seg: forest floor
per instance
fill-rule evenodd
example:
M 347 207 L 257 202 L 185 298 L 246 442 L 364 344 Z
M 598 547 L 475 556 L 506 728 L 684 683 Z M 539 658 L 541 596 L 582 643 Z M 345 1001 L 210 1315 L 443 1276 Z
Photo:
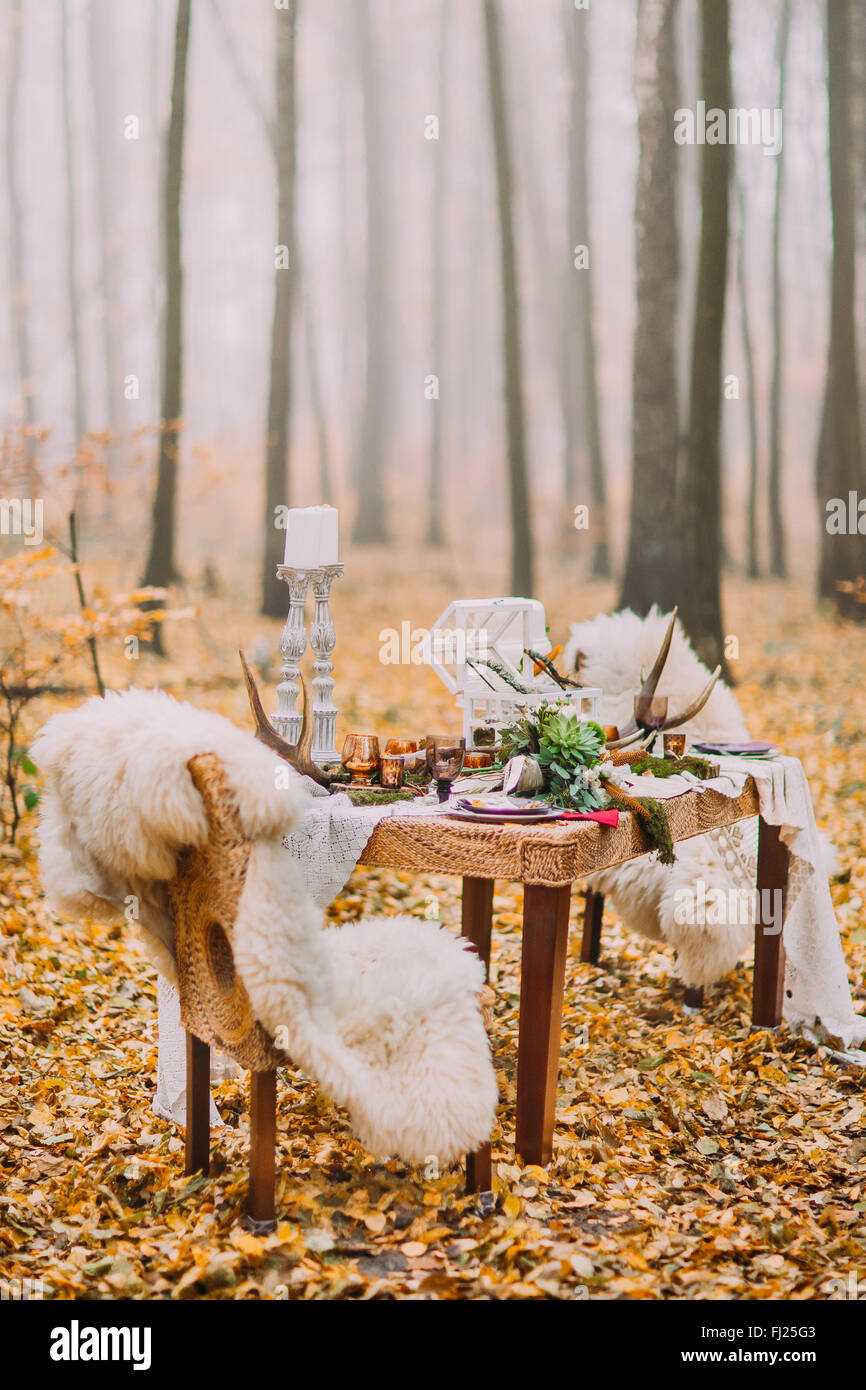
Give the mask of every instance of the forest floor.
M 45 1298 L 233 1298 L 800 1299 L 855 1296 L 866 1286 L 866 1153 L 862 1072 L 788 1033 L 750 1028 L 751 961 L 747 958 L 710 993 L 702 1012 L 686 1011 L 671 950 L 635 938 L 608 912 L 599 967 L 578 963 L 580 894 L 573 895 L 554 1159 L 549 1169 L 519 1166 L 513 1147 L 522 891 L 497 884 L 492 980 L 497 1000 L 492 1042 L 499 1083 L 495 1208 L 482 1214 L 456 1167 L 434 1178 L 395 1162 L 373 1163 L 348 1133 L 344 1115 L 293 1070 L 282 1071 L 278 1099 L 278 1226 L 273 1236 L 257 1237 L 244 1228 L 248 1112 L 245 1080 L 223 1083 L 214 1094 L 226 1124 L 212 1135 L 212 1176 L 183 1175 L 183 1133 L 151 1113 L 156 1071 L 156 978 L 123 929 L 62 920 L 42 900 L 35 862 L 35 821 L 27 817 L 16 846 L 0 846 L 0 1206 L 0 1279 L 41 1279 Z M 838 849 L 841 866 L 832 887 L 856 1008 L 866 1009 L 866 858 L 863 853 L 866 794 L 866 689 L 863 633 L 816 613 L 808 595 L 794 587 L 730 583 L 725 597 L 729 631 L 739 638 L 738 690 L 753 737 L 775 738 L 806 764 L 818 820 Z M 392 588 L 377 565 L 398 574 L 399 556 L 352 566 L 333 597 L 340 727 L 414 736 L 456 721 L 450 695 L 420 666 L 383 666 L 378 658 L 381 628 L 432 623 L 458 586 L 444 562 Z M 139 685 L 157 684 L 250 726 L 234 649 L 261 633 L 275 650 L 280 625 L 256 620 L 235 601 L 213 597 L 203 602 L 200 618 L 167 628 L 168 661 L 143 656 L 133 675 Z M 358 869 L 330 911 L 336 922 L 369 911 L 426 913 L 432 900 L 448 927 L 459 928 L 459 880 Z M 574 602 L 564 587 L 547 606 L 553 640 L 564 640 L 568 622 L 612 603 L 609 589 L 583 586 Z M 127 685 L 133 677 L 120 652 L 103 652 L 109 685 Z M 461 591 L 496 592 L 481 570 Z

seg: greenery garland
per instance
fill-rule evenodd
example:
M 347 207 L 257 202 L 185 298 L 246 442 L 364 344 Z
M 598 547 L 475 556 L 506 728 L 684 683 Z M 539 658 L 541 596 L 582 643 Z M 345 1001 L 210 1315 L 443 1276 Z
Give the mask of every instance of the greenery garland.
M 654 798 L 644 797 L 635 797 L 627 793 L 610 780 L 605 778 L 602 783 L 611 801 L 618 809 L 627 810 L 637 817 L 655 848 L 660 862 L 669 865 L 675 862 L 674 844 L 667 812 L 663 804 Z

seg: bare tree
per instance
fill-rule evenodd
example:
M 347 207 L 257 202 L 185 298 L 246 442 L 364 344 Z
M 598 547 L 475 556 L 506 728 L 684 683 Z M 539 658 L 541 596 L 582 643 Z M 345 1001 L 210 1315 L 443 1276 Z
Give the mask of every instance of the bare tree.
M 783 507 L 781 498 L 783 447 L 781 404 L 784 346 L 783 305 L 780 254 L 785 162 L 784 143 L 775 157 L 775 180 L 771 258 L 772 316 L 773 351 L 769 405 L 768 501 L 769 527 L 769 567 L 771 575 L 782 578 L 787 577 Z M 778 70 L 778 90 L 777 107 L 784 111 L 791 13 L 790 0 L 782 0 L 776 45 L 776 58 Z
M 750 578 L 759 578 L 758 530 L 759 453 L 754 355 L 748 307 L 746 260 L 746 205 L 743 183 L 738 182 L 738 208 L 736 264 L 739 316 L 745 371 L 747 412 L 749 443 L 749 474 L 747 528 L 747 572 Z
M 445 111 L 447 96 L 447 67 L 450 18 L 450 0 L 441 0 L 439 38 L 438 109 L 439 137 L 435 142 L 432 209 L 432 323 L 431 344 L 433 368 L 441 383 L 442 371 L 446 284 L 445 265 L 445 234 L 444 225 L 447 123 Z M 432 408 L 428 481 L 426 542 L 432 546 L 444 546 L 443 511 L 442 403 L 438 394 L 430 403 Z
M 320 493 L 323 502 L 333 504 L 333 486 L 331 474 L 330 446 L 329 433 L 320 380 L 314 312 L 309 291 L 304 290 L 304 332 L 307 372 L 311 406 L 315 425 L 319 462 Z
M 363 92 L 364 133 L 366 156 L 366 272 L 365 295 L 366 349 L 366 387 L 355 470 L 357 505 L 353 533 L 355 543 L 366 544 L 386 541 L 388 532 L 385 489 L 386 428 L 385 422 L 389 385 L 388 282 L 389 260 L 385 141 L 382 106 L 382 85 L 373 39 L 369 0 L 353 0 Z
M 590 245 L 589 212 L 589 63 L 587 31 L 589 12 L 577 12 L 573 5 L 566 20 L 566 47 L 569 75 L 569 120 L 567 210 L 569 241 L 569 268 L 565 302 L 569 317 L 573 316 L 573 336 L 569 334 L 572 361 L 568 379 L 581 378 L 582 412 L 590 491 L 592 551 L 591 574 L 598 578 L 609 577 L 611 571 L 606 508 L 606 483 L 601 431 L 594 322 L 594 296 L 591 264 L 578 269 L 574 263 L 575 247 Z
M 61 84 L 64 140 L 64 156 L 67 220 L 66 250 L 67 256 L 66 274 L 68 311 L 73 377 L 73 414 L 76 452 L 80 446 L 85 430 L 85 415 L 83 369 L 77 272 L 77 206 L 73 148 L 69 48 L 69 11 L 68 0 L 62 0 L 60 30 L 61 60 Z
M 682 558 L 680 577 L 680 616 L 700 658 L 711 666 L 724 661 L 720 584 L 722 549 L 722 504 L 720 454 L 720 419 L 722 392 L 722 349 L 727 278 L 729 189 L 731 172 L 731 145 L 724 143 L 701 146 L 700 178 L 701 198 L 701 228 L 692 349 L 688 440 L 678 527 Z M 707 110 L 714 108 L 727 112 L 732 108 L 729 44 L 729 0 L 702 0 L 700 48 L 701 91 Z
M 183 281 L 181 243 L 181 213 L 186 92 L 186 75 L 190 25 L 190 0 L 177 0 L 170 116 L 166 135 L 162 191 L 163 261 L 166 286 L 163 328 L 160 437 L 156 488 L 153 505 L 151 543 L 143 581 L 146 586 L 162 587 L 172 582 L 177 574 L 175 552 L 178 462 L 183 375 Z M 153 650 L 162 655 L 161 626 L 154 629 Z
M 35 453 L 35 444 L 32 432 L 34 421 L 34 404 L 31 357 L 23 251 L 23 225 L 18 163 L 18 111 L 20 84 L 23 14 L 20 3 L 13 3 L 10 9 L 10 57 L 6 90 L 5 133 L 5 167 L 8 221 L 10 300 L 12 334 L 24 429 L 29 432 L 25 446 L 28 464 L 32 464 Z
M 862 455 L 856 325 L 855 220 L 851 74 L 852 15 L 849 0 L 827 0 L 829 148 L 833 242 L 830 334 L 827 383 L 818 462 L 818 483 L 821 529 L 820 593 L 834 598 L 842 615 L 866 619 L 866 604 L 858 603 L 854 595 L 839 590 L 839 583 L 853 584 L 866 575 L 866 541 L 846 525 L 840 534 L 828 530 L 827 502 L 837 498 L 847 509 L 848 493 L 863 488 L 864 474 Z
M 342 30 L 338 29 L 335 38 L 336 45 L 335 114 L 337 153 L 336 181 L 339 211 L 338 222 L 340 234 L 339 270 L 340 284 L 340 376 L 344 401 L 351 402 L 356 385 L 360 334 L 356 331 L 359 291 L 352 254 L 353 200 L 351 136 L 354 128 L 352 105 L 354 71 L 350 46 L 343 42 Z
M 275 9 L 276 159 L 277 185 L 277 245 L 270 357 L 265 474 L 264 541 L 261 612 L 268 617 L 282 617 L 285 613 L 285 588 L 276 571 L 283 558 L 284 532 L 276 527 L 277 509 L 288 504 L 290 485 L 288 461 L 291 366 L 292 277 L 295 273 L 294 200 L 295 148 L 295 42 L 297 5 L 293 2 L 288 9 Z
M 123 397 L 120 336 L 117 304 L 119 292 L 112 191 L 114 168 L 112 132 L 115 114 L 112 79 L 112 11 L 104 0 L 90 0 L 88 12 L 88 41 L 90 77 L 94 123 L 94 141 L 96 184 L 96 207 L 99 255 L 99 300 L 106 420 L 111 437 L 107 456 L 109 460 L 109 479 L 118 454 L 118 442 L 123 416 Z
M 526 454 L 521 355 L 521 336 L 517 263 L 514 228 L 511 156 L 504 85 L 503 60 L 499 13 L 495 0 L 484 0 L 484 12 L 490 110 L 497 181 L 504 325 L 503 334 L 508 460 L 512 537 L 511 588 L 513 594 L 528 596 L 533 594 L 534 571 Z
M 677 371 L 677 315 L 679 291 L 678 168 L 673 130 L 678 91 L 677 56 L 677 0 L 640 0 L 635 57 L 635 79 L 640 147 L 635 213 L 636 235 L 637 316 L 633 365 L 633 469 L 629 543 L 620 603 L 644 614 L 657 601 L 666 611 L 681 601 L 677 531 L 671 524 L 676 495 L 679 442 L 679 413 Z

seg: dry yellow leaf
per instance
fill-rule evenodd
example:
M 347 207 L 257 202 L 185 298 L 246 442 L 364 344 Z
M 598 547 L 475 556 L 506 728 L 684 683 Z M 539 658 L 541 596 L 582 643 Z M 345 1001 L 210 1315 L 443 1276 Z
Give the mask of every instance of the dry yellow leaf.
M 427 1250 L 427 1246 L 423 1243 L 419 1241 L 409 1241 L 402 1244 L 399 1248 L 403 1255 L 410 1259 L 417 1258 L 425 1254 Z
M 256 1257 L 262 1254 L 264 1246 L 264 1241 L 249 1232 L 240 1229 L 232 1233 L 231 1244 L 245 1255 Z

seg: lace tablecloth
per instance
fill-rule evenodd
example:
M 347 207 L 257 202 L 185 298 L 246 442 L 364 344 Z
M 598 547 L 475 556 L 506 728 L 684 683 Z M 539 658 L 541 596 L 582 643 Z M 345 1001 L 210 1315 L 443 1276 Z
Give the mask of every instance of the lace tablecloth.
M 824 864 L 825 852 L 815 819 L 808 783 L 801 762 L 794 757 L 778 756 L 768 759 L 720 758 L 718 778 L 701 782 L 688 773 L 676 778 L 628 777 L 628 789 L 663 800 L 687 791 L 713 789 L 727 796 L 739 796 L 749 775 L 757 782 L 762 819 L 781 828 L 781 837 L 791 854 L 784 926 L 786 961 L 784 1016 L 788 1023 L 824 1034 L 846 1049 L 856 1047 L 866 1039 L 866 1018 L 854 1012 L 840 938 Z M 730 852 L 736 852 L 731 834 Z
M 638 794 L 665 799 L 693 790 L 713 789 L 733 798 L 740 794 L 749 775 L 754 778 L 759 790 L 761 815 L 769 824 L 778 825 L 791 856 L 783 940 L 787 956 L 784 1007 L 785 1020 L 848 1050 L 866 1040 L 866 1018 L 854 1012 L 842 949 L 806 776 L 800 760 L 782 756 L 766 760 L 737 758 L 721 759 L 719 777 L 703 783 L 689 774 L 667 779 L 629 777 L 627 786 Z M 431 812 L 429 801 L 397 802 L 381 807 L 354 807 L 346 795 L 329 796 L 309 782 L 313 798 L 301 829 L 286 839 L 286 849 L 304 865 L 308 888 L 317 905 L 326 909 L 348 880 L 378 821 L 387 815 Z M 182 1124 L 185 1118 L 185 1034 L 180 1022 L 177 991 L 159 977 L 159 1073 L 154 1112 Z M 215 1053 L 212 1065 L 212 1080 L 232 1074 L 235 1064 Z M 729 852 L 743 858 L 734 827 L 720 833 Z M 752 856 L 747 850 L 743 874 L 754 873 Z M 219 1116 L 211 1102 L 211 1123 L 219 1124 Z

